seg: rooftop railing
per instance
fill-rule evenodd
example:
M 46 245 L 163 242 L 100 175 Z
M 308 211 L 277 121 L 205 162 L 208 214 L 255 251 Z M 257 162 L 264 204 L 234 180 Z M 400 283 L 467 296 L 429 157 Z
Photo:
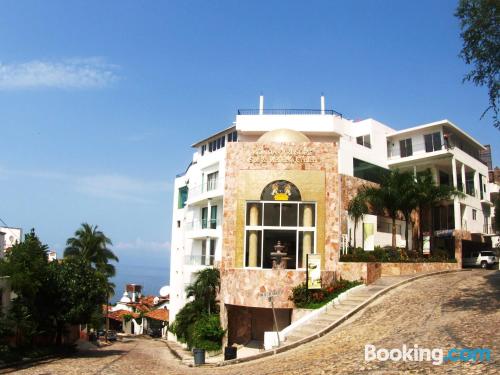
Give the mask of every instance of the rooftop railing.
M 239 109 L 237 113 L 239 115 L 261 115 L 259 114 L 268 115 L 328 115 L 334 115 L 342 118 L 342 114 L 334 110 L 308 109 L 266 109 L 262 110 L 262 114 L 259 109 Z

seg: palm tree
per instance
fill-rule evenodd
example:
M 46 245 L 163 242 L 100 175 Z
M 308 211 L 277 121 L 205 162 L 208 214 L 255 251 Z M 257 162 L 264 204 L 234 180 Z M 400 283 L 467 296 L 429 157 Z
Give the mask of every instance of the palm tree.
M 356 236 L 357 226 L 358 220 L 362 218 L 364 214 L 368 213 L 368 209 L 365 196 L 361 193 L 359 193 L 351 199 L 349 203 L 347 208 L 349 215 L 354 221 L 354 250 L 356 247 Z
M 383 176 L 379 187 L 364 187 L 361 191 L 371 205 L 378 211 L 382 213 L 386 213 L 392 220 L 392 245 L 393 251 L 396 247 L 396 217 L 404 205 L 404 196 L 410 180 L 412 179 L 412 175 L 408 172 L 400 172 L 396 170 L 389 171 Z
M 82 223 L 81 227 L 75 232 L 75 236 L 68 239 L 66 248 L 64 252 L 64 257 L 79 257 L 85 260 L 106 277 L 107 281 L 107 287 L 106 300 L 108 306 L 110 297 L 114 292 L 115 285 L 108 279 L 116 274 L 115 265 L 108 263 L 111 261 L 119 261 L 118 257 L 107 247 L 112 245 L 112 242 L 102 231 L 98 230 L 98 226 L 93 226 L 86 223 Z M 109 326 L 109 319 L 106 306 L 106 341 L 107 339 L 107 333 Z
M 199 271 L 195 274 L 196 278 L 195 281 L 186 288 L 187 297 L 194 297 L 194 302 L 199 303 L 200 309 L 204 310 L 210 315 L 212 311 L 216 313 L 217 305 L 216 299 L 220 288 L 220 273 L 218 268 L 207 268 L 206 269 Z
M 428 169 L 423 172 L 416 174 L 415 191 L 416 207 L 419 213 L 419 248 L 423 253 L 422 227 L 421 229 L 423 212 L 425 211 L 429 213 L 429 222 L 427 223 L 431 241 L 431 248 L 432 250 L 433 225 L 434 218 L 433 215 L 433 208 L 438 203 L 445 200 L 449 200 L 455 197 L 463 197 L 466 195 L 458 190 L 447 185 L 436 185 L 433 178 L 431 171 Z

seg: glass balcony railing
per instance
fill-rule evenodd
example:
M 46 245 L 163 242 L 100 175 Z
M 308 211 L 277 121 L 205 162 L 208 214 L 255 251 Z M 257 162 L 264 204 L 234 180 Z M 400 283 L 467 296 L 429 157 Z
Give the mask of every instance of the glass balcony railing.
M 201 219 L 190 222 L 187 222 L 185 226 L 187 230 L 192 230 L 211 229 L 217 229 L 221 224 L 221 220 L 219 219 Z
M 189 188 L 189 199 L 195 198 L 195 197 L 208 192 L 217 190 L 221 185 L 220 183 L 220 179 L 212 179 L 214 180 L 209 180 L 203 184 L 195 185 L 190 185 Z
M 215 255 L 185 255 L 184 263 L 185 265 L 198 266 L 213 266 L 214 264 L 215 259 Z

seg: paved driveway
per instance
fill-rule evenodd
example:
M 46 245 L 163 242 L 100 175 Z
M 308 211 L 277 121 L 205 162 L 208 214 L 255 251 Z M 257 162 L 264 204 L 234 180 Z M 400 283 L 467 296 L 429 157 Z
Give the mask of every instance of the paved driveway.
M 137 339 L 115 344 L 108 348 L 87 353 L 78 357 L 54 361 L 18 371 L 19 374 L 123 374 L 127 375 L 142 374 L 250 374 L 254 375 L 269 374 L 367 374 L 432 373 L 495 374 L 500 372 L 500 271 L 473 270 L 469 272 L 453 273 L 421 279 L 394 290 L 326 336 L 297 348 L 273 357 L 226 367 L 187 368 L 180 364 L 170 353 L 163 343 L 153 340 Z M 484 363 L 448 363 L 438 366 L 428 363 L 380 361 L 364 362 L 364 344 L 372 344 L 379 348 L 401 348 L 403 344 L 410 346 L 417 344 L 420 348 L 442 348 L 446 351 L 452 348 L 489 348 L 492 352 L 492 361 Z

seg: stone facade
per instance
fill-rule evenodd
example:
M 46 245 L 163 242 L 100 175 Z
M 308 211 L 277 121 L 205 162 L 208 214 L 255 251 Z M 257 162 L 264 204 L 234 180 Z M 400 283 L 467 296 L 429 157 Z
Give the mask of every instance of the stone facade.
M 362 280 L 366 284 L 370 284 L 372 283 L 381 277 L 381 270 L 382 268 L 380 263 L 354 262 L 339 262 L 339 275 L 342 279 L 351 281 L 355 281 Z
M 420 273 L 438 272 L 439 271 L 460 269 L 461 267 L 460 263 L 444 262 L 421 262 L 417 263 L 409 262 L 402 262 L 398 263 L 388 262 L 339 262 L 339 269 L 340 277 L 347 280 L 353 281 L 358 280 L 363 280 L 367 285 L 372 283 L 381 277 L 389 276 L 410 275 Z
M 457 263 L 424 262 L 420 263 L 392 263 L 387 262 L 381 263 L 381 277 L 388 276 L 410 275 L 420 273 L 425 273 L 459 269 L 462 267 Z
M 322 280 L 329 283 L 334 277 L 339 257 L 340 220 L 340 178 L 338 174 L 338 141 L 329 143 L 319 142 L 293 143 L 252 143 L 248 142 L 227 143 L 226 148 L 226 168 L 224 192 L 224 211 L 221 273 L 221 321 L 224 328 L 228 327 L 226 304 L 251 307 L 271 307 L 265 298 L 259 297 L 259 293 L 274 291 L 280 293 L 274 298 L 275 308 L 293 308 L 293 303 L 288 300 L 292 288 L 305 280 L 305 271 L 292 269 L 283 270 L 244 268 L 244 246 L 245 206 L 247 200 L 260 200 L 260 194 L 265 186 L 275 180 L 286 180 L 296 185 L 301 193 L 303 201 L 316 201 L 316 250 L 322 257 Z

